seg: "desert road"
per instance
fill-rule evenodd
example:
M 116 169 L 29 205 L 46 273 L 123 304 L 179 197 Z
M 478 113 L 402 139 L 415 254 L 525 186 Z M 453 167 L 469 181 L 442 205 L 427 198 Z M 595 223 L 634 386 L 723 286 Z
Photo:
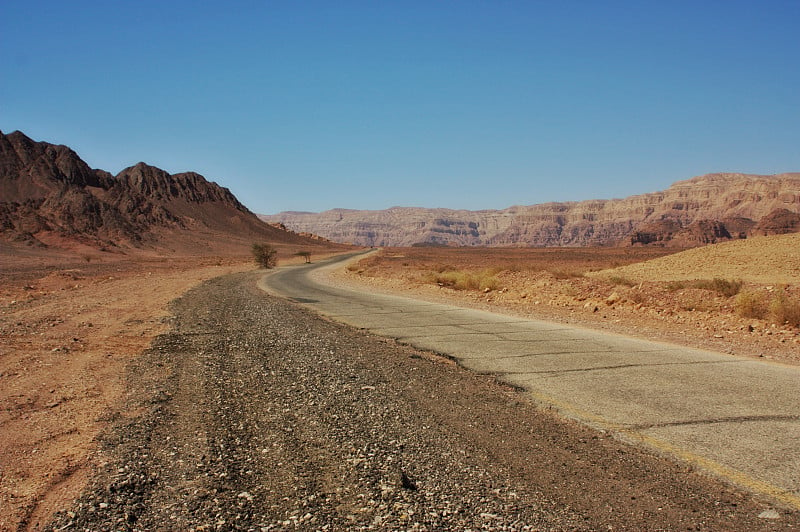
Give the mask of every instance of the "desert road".
M 800 368 L 562 325 L 388 295 L 366 293 L 325 284 L 323 272 L 342 267 L 348 256 L 308 265 L 280 268 L 262 278 L 261 287 L 271 293 L 286 297 L 335 320 L 420 348 L 451 356 L 466 368 L 479 372 L 495 374 L 508 383 L 519 386 L 539 402 L 601 430 L 674 457 L 793 508 L 800 508 Z

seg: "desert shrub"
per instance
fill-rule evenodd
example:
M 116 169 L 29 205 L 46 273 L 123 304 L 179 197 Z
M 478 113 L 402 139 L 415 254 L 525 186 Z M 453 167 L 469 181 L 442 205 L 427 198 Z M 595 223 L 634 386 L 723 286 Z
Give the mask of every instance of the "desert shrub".
M 576 287 L 569 283 L 561 283 L 560 290 L 561 294 L 571 297 L 575 297 L 579 295 L 579 291 Z
M 565 269 L 549 269 L 550 274 L 556 279 L 563 280 L 563 279 L 580 278 L 585 276 L 585 271 L 581 270 L 569 269 Z
M 448 264 L 435 264 L 437 265 L 433 266 L 433 270 L 438 273 L 452 272 L 456 272 L 457 270 L 456 268 Z
M 687 294 L 683 300 L 679 303 L 679 307 L 683 310 L 705 312 L 712 312 L 718 310 L 719 306 L 716 302 L 715 298 L 709 298 L 701 293 L 693 292 L 694 293 Z
M 611 276 L 608 280 L 615 285 L 620 286 L 634 287 L 637 283 L 627 278 L 619 276 Z
M 676 292 L 676 291 L 684 289 L 688 287 L 688 283 L 685 281 L 671 281 L 666 284 L 666 289 L 671 292 Z
M 736 297 L 734 304 L 734 308 L 737 314 L 742 317 L 758 319 L 763 319 L 767 316 L 768 306 L 767 297 L 762 293 L 751 291 L 741 291 Z
M 252 252 L 256 263 L 259 267 L 268 269 L 274 268 L 277 264 L 277 250 L 269 244 L 262 244 L 254 243 L 252 246 Z
M 740 292 L 742 285 L 742 281 L 736 280 L 732 281 L 718 278 L 714 278 L 713 280 L 699 280 L 694 283 L 694 287 L 717 292 L 726 297 L 732 297 L 736 295 Z
M 717 278 L 711 280 L 673 281 L 666 284 L 666 290 L 673 292 L 688 288 L 696 288 L 716 292 L 725 297 L 733 297 L 739 293 L 743 284 L 742 281 L 737 280 L 733 281 Z
M 497 290 L 500 286 L 500 281 L 495 277 L 496 271 L 491 269 L 486 269 L 476 272 L 456 271 L 452 270 L 441 272 L 430 272 L 424 278 L 426 282 L 436 284 L 458 290 Z
M 770 302 L 767 315 L 770 321 L 777 324 L 782 324 L 787 323 L 792 326 L 800 326 L 800 301 L 781 291 L 774 295 Z
M 631 286 L 624 292 L 624 298 L 636 304 L 643 304 L 647 302 L 647 296 L 643 291 L 636 289 Z

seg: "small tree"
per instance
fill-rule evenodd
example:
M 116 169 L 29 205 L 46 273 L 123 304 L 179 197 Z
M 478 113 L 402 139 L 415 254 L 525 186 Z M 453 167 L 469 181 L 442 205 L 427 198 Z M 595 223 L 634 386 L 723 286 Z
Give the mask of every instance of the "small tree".
M 307 251 L 302 251 L 295 254 L 298 256 L 304 257 L 305 261 L 305 263 L 311 263 L 311 252 Z
M 277 251 L 269 244 L 260 244 L 254 243 L 252 246 L 252 252 L 256 263 L 259 267 L 267 269 L 274 268 L 277 264 Z

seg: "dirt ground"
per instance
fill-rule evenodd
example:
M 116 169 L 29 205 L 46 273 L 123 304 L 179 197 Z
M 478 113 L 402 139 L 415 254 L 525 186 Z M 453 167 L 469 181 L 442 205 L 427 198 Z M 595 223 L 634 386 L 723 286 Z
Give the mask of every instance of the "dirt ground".
M 368 285 L 371 289 L 411 295 L 437 301 L 443 300 L 528 317 L 562 322 L 749 357 L 765 358 L 791 364 L 800 364 L 800 330 L 797 319 L 800 306 L 800 234 L 758 238 L 687 250 L 656 248 L 526 248 L 508 249 L 486 248 L 388 248 L 352 266 L 340 279 Z M 750 296 L 768 304 L 777 299 L 784 303 L 790 323 L 774 319 L 768 315 L 759 318 L 741 316 L 743 296 Z M 491 287 L 459 290 L 449 286 L 448 272 L 472 274 L 478 280 L 490 280 Z M 739 288 L 737 294 L 722 293 Z
M 124 371 L 128 363 L 144 351 L 155 337 L 170 327 L 169 302 L 205 280 L 229 273 L 255 269 L 251 257 L 202 257 L 112 256 L 98 257 L 98 253 L 31 251 L 0 249 L 0 530 L 23 530 L 76 496 L 87 480 L 89 461 L 97 435 L 112 419 L 125 393 Z M 286 251 L 281 263 L 303 261 Z
M 100 260 L 94 256 L 72 253 L 56 256 L 34 252 L 18 255 L 0 253 L 0 516 L 0 530 L 30 530 L 79 494 L 90 474 L 99 433 L 118 418 L 126 391 L 124 369 L 172 324 L 168 303 L 208 278 L 254 269 L 249 257 L 200 258 L 122 257 Z M 643 336 L 699 345 L 750 356 L 764 356 L 791 363 L 800 362 L 797 328 L 737 317 L 731 299 L 697 288 L 668 289 L 664 281 L 642 280 L 635 284 L 636 272 L 620 270 L 616 282 L 586 273 L 667 255 L 665 250 L 638 249 L 564 250 L 462 250 L 431 248 L 389 250 L 360 264 L 348 277 L 377 289 L 409 292 L 428 298 L 440 298 L 532 316 L 584 324 Z M 422 280 L 428 272 L 449 268 L 477 270 L 492 267 L 501 286 L 488 291 L 454 291 Z M 781 290 L 796 296 L 797 284 L 773 285 L 745 280 L 749 289 L 768 291 Z
M 100 437 L 94 457 L 99 466 L 79 499 L 60 511 L 46 530 L 108 531 L 435 530 L 632 530 L 787 530 L 800 528 L 800 513 L 754 497 L 682 464 L 634 447 L 537 406 L 517 390 L 453 364 L 450 359 L 414 349 L 320 317 L 286 300 L 269 296 L 257 287 L 261 272 L 243 272 L 206 281 L 170 304 L 173 326 L 128 366 L 126 385 L 129 395 L 124 412 Z

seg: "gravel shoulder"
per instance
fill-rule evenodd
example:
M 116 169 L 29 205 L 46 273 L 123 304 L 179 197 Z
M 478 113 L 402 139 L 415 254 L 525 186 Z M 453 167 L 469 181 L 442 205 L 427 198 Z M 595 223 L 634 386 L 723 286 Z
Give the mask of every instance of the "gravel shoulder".
M 112 420 L 125 393 L 125 367 L 147 348 L 155 336 L 169 330 L 169 302 L 204 280 L 236 271 L 252 270 L 252 261 L 230 258 L 150 259 L 88 262 L 78 257 L 16 257 L 0 253 L 0 446 L 0 530 L 36 530 L 54 512 L 77 497 L 91 473 L 90 456 L 97 438 Z
M 87 530 L 457 529 L 622 530 L 784 530 L 800 526 L 799 512 L 780 509 L 774 513 L 768 504 L 664 458 L 639 450 L 534 406 L 523 394 L 486 376 L 472 374 L 448 360 L 324 320 L 286 301 L 267 296 L 256 287 L 260 272 L 227 275 L 203 283 L 172 303 L 170 328 L 128 366 L 126 402 L 100 440 L 92 462 L 98 466 L 81 498 L 58 514 L 48 529 Z

